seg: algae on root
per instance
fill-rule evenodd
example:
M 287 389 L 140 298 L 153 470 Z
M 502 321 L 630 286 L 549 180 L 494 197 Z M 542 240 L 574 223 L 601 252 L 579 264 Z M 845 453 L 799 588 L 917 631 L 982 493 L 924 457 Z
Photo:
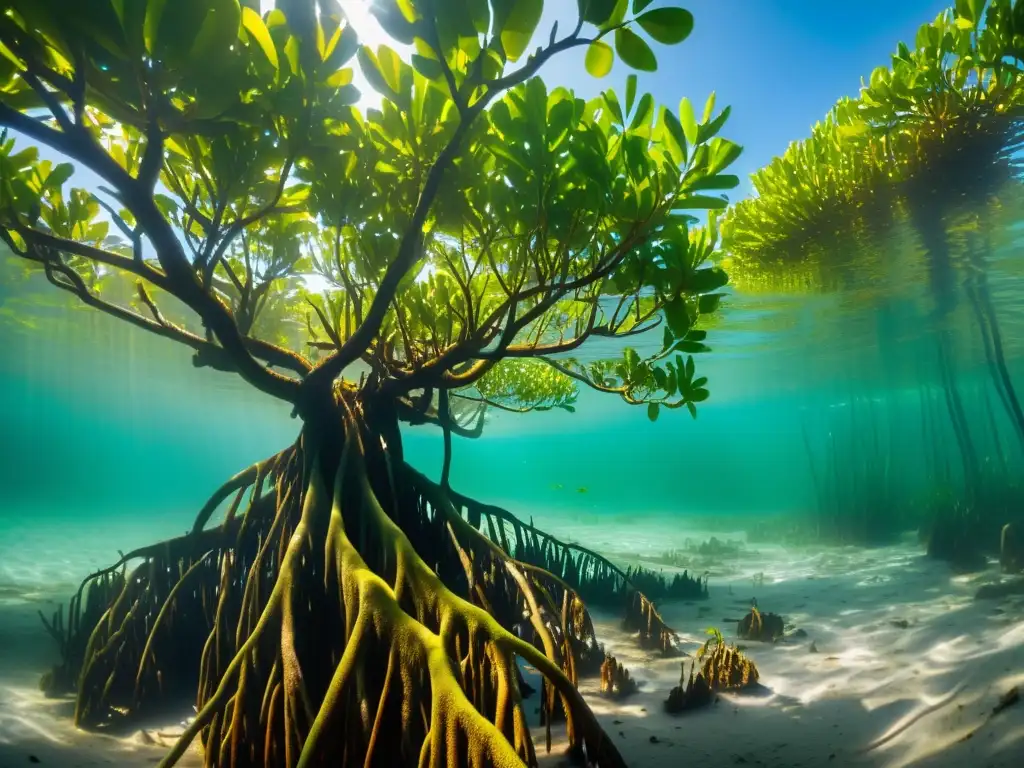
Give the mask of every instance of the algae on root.
M 636 692 L 638 688 L 636 681 L 632 678 L 628 670 L 609 653 L 601 667 L 601 678 L 600 689 L 602 694 L 611 698 L 622 699 Z
M 340 460 L 325 463 L 323 452 L 311 453 L 309 435 L 268 463 L 253 483 L 248 507 L 214 527 L 131 554 L 143 559 L 91 632 L 78 678 L 77 723 L 100 727 L 118 712 L 136 716 L 166 697 L 165 683 L 196 684 L 198 714 L 161 765 L 172 766 L 198 737 L 209 765 L 321 765 L 364 754 L 367 765 L 406 765 L 421 760 L 471 766 L 535 764 L 536 757 L 519 686 L 518 658 L 532 665 L 542 675 L 542 707 L 550 741 L 550 723 L 563 718 L 572 749 L 602 767 L 625 765 L 576 689 L 574 643 L 587 642 L 576 633 L 591 626 L 580 600 L 548 575 L 512 560 L 443 505 L 434 506 L 416 490 L 416 474 L 402 467 L 390 467 L 387 454 L 366 452 L 365 433 L 354 414 L 346 423 L 346 440 Z M 503 627 L 500 618 L 515 606 L 526 613 L 533 633 L 525 640 Z M 324 480 L 325 465 L 335 467 L 332 494 Z M 450 590 L 439 573 L 464 592 L 467 600 Z M 274 490 L 262 496 L 264 477 Z
M 718 629 L 711 629 L 709 638 L 698 651 L 687 675 L 685 661 L 681 666 L 681 677 L 679 685 L 672 689 L 665 703 L 665 711 L 674 714 L 706 706 L 712 703 L 716 692 L 725 691 L 743 692 L 756 688 L 759 684 L 759 673 L 755 664 L 743 655 L 738 648 L 729 646 Z M 697 672 L 698 662 L 701 668 Z

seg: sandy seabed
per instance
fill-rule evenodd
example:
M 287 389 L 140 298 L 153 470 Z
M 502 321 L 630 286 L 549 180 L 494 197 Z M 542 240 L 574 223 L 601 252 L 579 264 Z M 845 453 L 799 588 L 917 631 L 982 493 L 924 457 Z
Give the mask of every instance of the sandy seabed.
M 675 717 L 662 711 L 666 695 L 679 682 L 681 661 L 643 652 L 618 626 L 617 616 L 595 615 L 599 637 L 639 683 L 639 692 L 620 703 L 601 698 L 597 680 L 583 680 L 581 688 L 604 727 L 632 768 L 663 766 L 812 768 L 818 766 L 994 768 L 1024 766 L 1024 702 L 991 715 L 1001 698 L 1016 685 L 1024 692 L 1024 596 L 975 601 L 978 586 L 1000 579 L 995 569 L 968 577 L 952 575 L 947 567 L 923 557 L 918 544 L 909 542 L 873 549 L 839 548 L 790 549 L 749 544 L 738 556 L 704 560 L 697 570 L 710 569 L 710 600 L 660 605 L 664 619 L 680 633 L 683 650 L 693 653 L 704 640 L 706 627 L 717 626 L 733 641 L 736 623 L 755 597 L 761 609 L 782 614 L 793 631 L 779 644 L 742 643 L 758 666 L 766 692 L 756 696 L 722 695 L 713 707 Z M 75 768 L 90 766 L 151 766 L 165 753 L 162 743 L 179 728 L 186 711 L 161 723 L 142 723 L 131 734 L 99 735 L 76 730 L 71 723 L 72 701 L 46 699 L 37 688 L 40 675 L 55 661 L 56 649 L 36 613 L 50 614 L 76 589 L 81 577 L 114 559 L 113 545 L 127 549 L 146 540 L 143 530 L 76 531 L 64 525 L 48 529 L 26 526 L 20 531 L 5 530 L 0 546 L 0 768 L 36 765 Z M 602 541 L 591 542 L 584 527 L 558 532 L 631 560 L 708 537 L 700 532 L 647 527 L 634 520 L 617 533 L 602 525 Z M 568 765 L 557 742 L 541 764 L 547 768 Z M 178 764 L 186 768 L 202 764 L 195 751 Z M 534 741 L 543 753 L 544 734 L 538 729 Z

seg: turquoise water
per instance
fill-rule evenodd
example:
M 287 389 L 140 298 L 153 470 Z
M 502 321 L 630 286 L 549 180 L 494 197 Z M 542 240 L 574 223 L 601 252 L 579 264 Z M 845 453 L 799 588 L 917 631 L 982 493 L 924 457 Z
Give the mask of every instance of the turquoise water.
M 701 374 L 709 377 L 712 396 L 694 421 L 683 411 L 664 413 L 656 424 L 614 397 L 583 391 L 576 413 L 490 414 L 482 440 L 455 439 L 452 483 L 463 492 L 540 519 L 649 518 L 653 534 L 664 519 L 812 514 L 815 506 L 814 473 L 826 465 L 832 441 L 871 439 L 874 451 L 884 453 L 910 496 L 929 491 L 921 458 L 930 439 L 920 429 L 922 390 L 938 398 L 934 345 L 940 328 L 950 328 L 956 352 L 958 389 L 962 391 L 982 458 L 1001 450 L 1007 462 L 1020 466 L 1021 447 L 997 402 L 995 433 L 988 429 L 981 407 L 984 397 L 994 398 L 975 322 L 961 297 L 948 317 L 936 321 L 919 238 L 900 229 L 884 243 L 883 273 L 858 273 L 837 290 L 797 294 L 733 295 L 708 336 L 714 352 L 697 358 Z M 29 326 L 4 317 L 0 330 L 0 424 L 9 453 L 0 468 L 5 501 L 1 525 L 25 520 L 151 527 L 155 536 L 185 528 L 208 493 L 229 475 L 292 442 L 299 428 L 286 409 L 226 374 L 192 367 L 188 351 L 91 311 L 60 303 L 39 310 L 30 300 Z M 1018 374 L 1024 340 L 1016 261 L 1022 235 L 1015 221 L 1003 214 L 988 234 L 987 271 L 1011 374 Z M 406 451 L 411 461 L 436 477 L 441 455 L 439 438 L 428 426 L 405 430 Z M 4 280 L 6 307 L 15 308 L 29 297 L 48 296 L 49 285 L 32 280 Z M 957 248 L 957 227 L 948 225 L 950 242 Z M 940 423 L 939 441 L 951 441 Z
M 283 407 L 230 376 L 192 367 L 187 350 L 87 310 L 59 312 L 46 320 L 46 330 L 4 326 L 0 343 L 6 351 L 0 364 L 0 423 L 16 449 L 0 469 L 0 476 L 12 504 L 35 517 L 144 517 L 170 521 L 177 514 L 184 525 L 209 491 L 242 467 L 278 450 L 296 437 L 298 425 Z M 779 511 L 807 502 L 787 468 L 788 452 L 800 438 L 792 413 L 798 404 L 784 393 L 750 393 L 741 386 L 747 359 L 709 356 L 700 363 L 716 389 L 696 420 L 680 411 L 651 424 L 642 408 L 631 408 L 616 398 L 583 392 L 577 412 L 490 416 L 482 440 L 456 439 L 452 484 L 468 493 L 525 507 L 555 508 L 589 513 L 636 512 L 659 514 Z M 412 462 L 435 474 L 440 457 L 440 441 L 428 426 L 406 430 L 406 450 Z
M 711 597 L 705 606 L 669 600 L 659 606 L 687 649 L 698 648 L 711 621 L 729 633 L 752 596 L 809 634 L 750 651 L 772 693 L 741 714 L 747 761 L 785 742 L 804 757 L 781 757 L 777 765 L 819 765 L 827 754 L 846 754 L 907 725 L 892 760 L 876 754 L 870 765 L 910 766 L 913 756 L 947 750 L 949 759 L 924 765 L 1014 765 L 1024 733 L 1020 712 L 1003 720 L 1004 738 L 965 742 L 966 729 L 986 720 L 998 693 L 1021 683 L 1021 602 L 979 603 L 973 599 L 977 582 L 928 557 L 914 532 L 929 529 L 937 499 L 976 506 L 997 523 L 1024 508 L 1019 482 L 1024 443 L 1003 405 L 989 345 L 968 295 L 984 274 L 1010 383 L 1020 382 L 1024 352 L 1019 185 L 984 204 L 985 228 L 951 215 L 938 224 L 952 269 L 940 293 L 928 268 L 935 255 L 906 221 L 871 242 L 836 242 L 821 286 L 753 292 L 738 285 L 708 333 L 713 352 L 697 359 L 713 393 L 695 420 L 683 411 L 664 413 L 656 423 L 616 398 L 584 390 L 574 413 L 490 414 L 481 440 L 455 439 L 451 485 L 463 494 L 502 506 L 559 536 L 591 547 L 622 565 L 664 566 L 662 555 L 714 536 L 748 538 L 730 557 L 683 555 L 694 572 L 709 571 Z M 230 475 L 292 443 L 299 428 L 287 409 L 229 375 L 193 367 L 186 349 L 53 297 L 49 286 L 2 261 L 0 276 L 0 500 L 0 757 L 44 753 L 54 765 L 104 749 L 37 691 L 40 676 L 58 657 L 35 612 L 52 613 L 90 572 L 109 564 L 123 551 L 184 533 L 208 495 Z M 597 613 L 598 635 L 643 684 L 638 699 L 621 707 L 600 700 L 593 679 L 580 682 L 606 730 L 641 745 L 666 742 L 687 726 L 702 766 L 735 765 L 735 755 L 719 746 L 736 738 L 733 702 L 694 726 L 651 718 L 679 677 L 678 661 L 639 650 L 616 616 Z M 433 478 L 440 472 L 442 441 L 432 429 L 420 426 L 404 431 L 406 458 Z M 107 759 L 116 765 L 142 765 L 159 758 L 163 748 L 136 745 Z M 955 392 L 973 463 L 966 462 L 947 392 Z M 958 714 L 929 718 L 935 702 L 952 702 Z M 637 752 L 631 765 L 663 765 L 662 759 Z M 994 560 L 979 578 L 998 579 Z M 991 556 L 997 539 L 987 532 L 984 548 Z

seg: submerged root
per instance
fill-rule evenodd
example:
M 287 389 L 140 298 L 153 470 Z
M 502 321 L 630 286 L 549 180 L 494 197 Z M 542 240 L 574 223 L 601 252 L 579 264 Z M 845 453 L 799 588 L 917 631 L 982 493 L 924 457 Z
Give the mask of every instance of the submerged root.
M 41 611 L 39 615 L 48 632 L 58 645 L 61 661 L 40 679 L 40 689 L 48 696 L 54 696 L 75 690 L 86 653 L 90 629 L 97 625 L 107 608 L 122 591 L 125 583 L 124 572 L 115 570 L 90 577 L 72 598 L 67 611 L 67 624 L 65 624 L 63 606 L 59 606 L 49 621 Z
M 747 658 L 735 647 L 727 644 L 719 630 L 713 629 L 709 638 L 698 651 L 687 675 L 685 661 L 681 666 L 680 684 L 672 690 L 665 704 L 666 711 L 675 714 L 709 705 L 714 701 L 716 692 L 723 691 L 743 692 L 758 688 L 759 673 L 755 664 Z M 698 662 L 701 668 L 697 672 Z
M 679 685 L 672 689 L 664 705 L 665 711 L 671 714 L 676 714 L 710 705 L 714 700 L 714 694 L 702 672 L 696 673 L 696 662 L 691 662 L 689 677 L 686 673 L 686 663 L 682 663 L 681 679 Z
M 646 649 L 656 649 L 666 656 L 676 655 L 678 651 L 676 643 L 678 639 L 674 631 L 667 627 L 656 610 L 654 604 L 641 593 L 635 592 L 622 624 L 625 629 L 637 632 L 639 645 Z
M 502 508 L 481 503 L 451 491 L 450 497 L 458 507 L 459 516 L 475 531 L 486 530 L 487 537 L 507 555 L 532 566 L 554 577 L 589 604 L 607 606 L 624 612 L 623 627 L 636 633 L 640 647 L 659 650 L 667 656 L 676 655 L 679 638 L 676 632 L 665 624 L 652 601 L 647 596 L 648 592 L 671 598 L 699 598 L 707 596 L 707 580 L 678 574 L 670 581 L 663 576 L 641 568 L 622 570 L 600 555 L 578 544 L 566 543 L 530 524 L 526 524 Z M 595 645 L 588 654 L 590 672 L 597 674 L 604 655 Z M 420 482 L 431 482 L 420 476 Z
M 757 606 L 753 605 L 749 613 L 739 621 L 737 631 L 738 636 L 744 639 L 765 642 L 774 642 L 784 636 L 785 628 L 783 617 L 774 613 L 761 613 Z
M 669 576 L 638 566 L 629 568 L 625 572 L 626 578 L 636 589 L 652 599 L 689 600 L 703 600 L 708 598 L 708 575 L 698 576 L 691 576 L 688 570 Z
M 609 653 L 601 667 L 601 679 L 600 690 L 603 695 L 617 699 L 624 698 L 636 692 L 638 688 L 636 681 L 631 677 L 627 669 Z
M 737 691 L 750 689 L 758 685 L 759 675 L 756 665 L 742 654 L 738 648 L 728 645 L 718 629 L 710 630 L 711 636 L 696 653 L 696 660 L 702 663 L 701 672 L 711 689 L 715 691 Z
M 205 506 L 192 533 L 132 555 L 143 560 L 108 596 L 98 618 L 78 609 L 76 639 L 88 633 L 81 662 L 65 660 L 79 686 L 76 720 L 80 725 L 102 726 L 119 712 L 135 715 L 186 691 L 195 692 L 197 715 L 161 765 L 172 766 L 198 737 L 208 766 L 418 765 L 471 767 L 536 765 L 536 756 L 520 686 L 520 660 L 542 675 L 541 709 L 551 745 L 551 723 L 563 719 L 571 749 L 592 765 L 617 767 L 625 765 L 575 687 L 581 664 L 600 653 L 589 616 L 578 594 L 562 579 L 514 559 L 472 527 L 440 496 L 390 462 L 351 411 L 344 421 L 345 446 L 333 459 L 308 437 L 244 475 L 222 498 L 237 494 L 222 523 L 205 529 L 218 504 Z

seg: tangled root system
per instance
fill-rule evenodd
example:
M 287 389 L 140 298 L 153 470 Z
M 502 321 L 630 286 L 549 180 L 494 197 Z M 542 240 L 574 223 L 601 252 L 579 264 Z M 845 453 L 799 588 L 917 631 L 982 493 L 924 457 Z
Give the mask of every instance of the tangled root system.
M 402 463 L 395 466 L 355 409 L 343 408 L 338 429 L 345 436 L 338 447 L 306 432 L 294 446 L 236 476 L 210 498 L 189 534 L 130 553 L 110 568 L 87 579 L 69 608 L 67 625 L 59 615 L 47 623 L 61 645 L 62 661 L 47 686 L 77 688 L 76 723 L 94 728 L 140 714 L 184 694 L 194 694 L 197 714 L 160 766 L 173 766 L 197 738 L 207 766 L 420 765 L 476 768 L 536 765 L 537 759 L 523 698 L 519 661 L 530 665 L 541 675 L 540 706 L 550 750 L 552 722 L 562 722 L 572 752 L 593 766 L 620 768 L 625 764 L 575 687 L 581 667 L 599 669 L 603 656 L 582 598 L 566 579 L 510 554 L 527 552 L 486 536 L 455 509 L 445 491 Z M 208 527 L 215 509 L 234 496 L 221 523 Z
M 666 597 L 677 598 L 707 595 L 707 580 L 682 574 L 669 581 L 663 576 L 641 568 L 623 570 L 602 556 L 580 545 L 564 542 L 530 524 L 526 524 L 502 508 L 481 503 L 452 491 L 450 496 L 469 526 L 482 531 L 507 555 L 553 576 L 589 604 L 624 612 L 623 627 L 636 633 L 640 647 L 658 650 L 668 656 L 677 655 L 678 634 L 665 623 L 644 589 L 649 588 Z M 605 654 L 595 645 L 586 652 L 586 668 L 581 674 L 598 673 Z

